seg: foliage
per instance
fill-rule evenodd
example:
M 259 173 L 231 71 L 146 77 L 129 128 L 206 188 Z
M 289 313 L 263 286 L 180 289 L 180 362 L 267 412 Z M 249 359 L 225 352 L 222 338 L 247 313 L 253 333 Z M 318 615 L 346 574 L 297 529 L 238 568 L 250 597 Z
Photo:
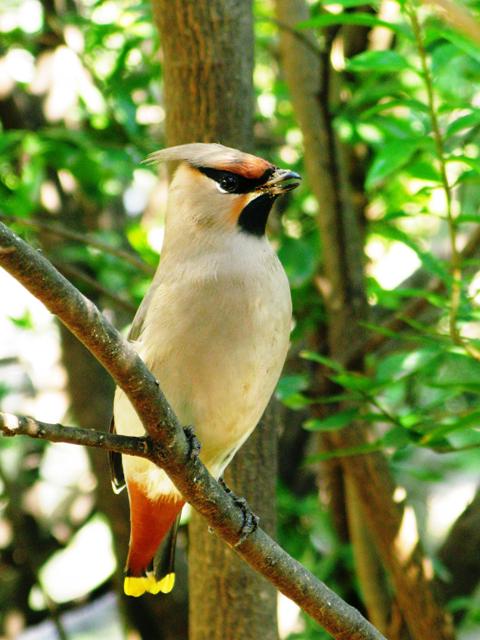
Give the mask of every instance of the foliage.
M 305 412 L 304 429 L 315 434 L 342 428 L 356 419 L 372 425 L 373 441 L 361 451 L 308 451 L 307 465 L 332 458 L 380 449 L 386 453 L 399 482 L 408 488 L 413 500 L 449 479 L 471 478 L 478 468 L 480 440 L 478 403 L 480 371 L 478 321 L 478 245 L 461 252 L 476 229 L 480 191 L 478 78 L 480 74 L 480 47 L 432 11 L 406 0 L 387 3 L 394 14 L 385 17 L 383 3 L 341 0 L 333 6 L 319 0 L 310 3 L 311 18 L 298 26 L 299 34 L 313 29 L 320 52 L 333 40 L 331 61 L 337 89 L 330 106 L 334 126 L 361 180 L 351 188 L 363 202 L 367 283 L 372 317 L 366 331 L 382 341 L 383 349 L 367 350 L 365 371 L 357 372 L 330 359 L 315 345 L 304 352 L 302 373 L 296 363 L 279 384 L 278 395 L 289 410 Z M 145 291 L 160 246 L 157 220 L 152 222 L 151 209 L 158 209 L 153 170 L 140 164 L 149 152 L 162 146 L 164 119 L 158 42 L 149 3 L 126 0 L 76 1 L 53 13 L 50 4 L 30 0 L 28 17 L 14 0 L 1 20 L 0 71 L 0 215 L 15 219 L 15 229 L 42 248 L 90 296 L 126 324 Z M 22 608 L 29 624 L 46 615 L 48 597 L 35 613 L 28 607 L 29 594 L 48 555 L 62 547 L 97 512 L 93 503 L 73 520 L 69 508 L 87 490 L 77 488 L 63 505 L 51 530 L 31 505 L 13 509 L 12 486 L 20 499 L 39 489 L 47 446 L 17 441 L 0 444 L 1 481 L 7 498 L 1 505 L 1 521 L 10 527 L 15 518 L 26 520 L 39 549 L 33 565 L 26 567 L 15 558 L 12 536 L 2 546 L 5 579 L 0 588 L 2 623 L 8 622 L 7 598 Z M 322 249 L 316 220 L 319 206 L 306 187 L 282 204 L 282 217 L 272 221 L 271 234 L 290 279 L 295 311 L 294 352 L 312 344 L 312 331 L 327 322 L 315 279 L 322 265 Z M 279 67 L 277 45 L 278 26 L 263 3 L 256 3 L 256 129 L 258 152 L 303 174 L 302 139 Z M 300 496 L 297 487 L 280 486 L 280 540 L 286 548 L 342 594 L 356 592 L 357 584 L 340 579 L 352 564 L 350 547 L 341 544 L 312 487 Z M 147 267 L 144 271 L 111 252 L 89 243 L 49 234 L 44 225 L 87 233 L 98 242 L 139 255 Z M 0 360 L 0 398 L 26 398 L 32 385 Z M 366 49 L 347 56 L 351 30 L 367 30 Z M 35 316 L 21 312 L 11 316 L 19 331 L 37 331 Z M 316 393 L 312 365 L 330 380 L 329 395 Z M 468 623 L 478 617 L 478 610 L 469 596 L 460 602 Z M 304 631 L 290 637 L 307 640 L 326 637 L 306 621 Z M 312 406 L 325 408 L 322 418 L 309 413 Z M 469 2 L 469 9 L 478 16 L 480 3 Z M 430 549 L 440 543 L 430 535 Z

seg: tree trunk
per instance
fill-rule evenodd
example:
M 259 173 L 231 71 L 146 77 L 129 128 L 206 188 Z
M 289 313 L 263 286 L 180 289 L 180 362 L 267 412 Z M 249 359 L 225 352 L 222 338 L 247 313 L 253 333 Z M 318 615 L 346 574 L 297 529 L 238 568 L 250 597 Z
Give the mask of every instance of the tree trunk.
M 230 0 L 152 0 L 163 48 L 166 119 L 166 142 L 168 146 L 196 141 L 217 142 L 249 151 L 253 145 L 253 23 L 251 2 Z M 193 513 L 189 530 L 189 556 L 190 640 L 236 639 L 241 640 L 258 639 L 273 640 L 277 637 L 276 620 L 276 590 L 244 564 L 225 544 L 209 533 L 203 520 Z M 275 516 L 276 441 L 274 421 L 268 418 L 254 434 L 237 455 L 226 475 L 226 481 L 238 495 L 245 496 L 267 530 L 273 531 Z
M 283 64 L 295 111 L 304 137 L 306 169 L 311 187 L 320 205 L 318 220 L 324 251 L 324 273 L 319 277 L 329 318 L 328 333 L 329 354 L 342 363 L 360 367 L 362 361 L 350 362 L 351 347 L 364 339 L 359 322 L 365 318 L 367 309 L 363 285 L 363 253 L 361 229 L 346 196 L 342 174 L 341 154 L 334 136 L 330 109 L 329 54 L 315 51 L 315 41 L 309 46 L 291 33 L 297 23 L 308 17 L 308 8 L 303 0 L 276 0 L 277 15 L 281 24 L 288 26 L 281 31 L 281 41 Z M 350 491 L 349 509 L 361 507 L 362 516 L 391 579 L 397 599 L 414 640 L 445 640 L 453 638 L 453 629 L 433 597 L 431 582 L 424 571 L 426 565 L 420 543 L 402 554 L 398 545 L 404 518 L 404 508 L 393 501 L 394 484 L 382 453 L 341 459 L 342 467 L 356 491 Z M 348 448 L 365 444 L 369 438 L 368 431 L 359 423 L 332 435 L 331 439 L 335 448 Z M 310 38 L 308 32 L 302 31 L 302 37 Z

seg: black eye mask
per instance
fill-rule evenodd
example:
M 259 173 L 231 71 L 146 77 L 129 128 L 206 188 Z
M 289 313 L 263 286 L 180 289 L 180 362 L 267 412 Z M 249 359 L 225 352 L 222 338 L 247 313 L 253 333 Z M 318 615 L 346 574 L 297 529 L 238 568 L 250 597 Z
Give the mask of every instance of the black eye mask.
M 232 172 L 205 167 L 196 167 L 200 172 L 217 182 L 223 191 L 234 194 L 244 194 L 252 192 L 265 183 L 274 172 L 275 168 L 269 168 L 258 178 L 247 178 L 241 175 Z

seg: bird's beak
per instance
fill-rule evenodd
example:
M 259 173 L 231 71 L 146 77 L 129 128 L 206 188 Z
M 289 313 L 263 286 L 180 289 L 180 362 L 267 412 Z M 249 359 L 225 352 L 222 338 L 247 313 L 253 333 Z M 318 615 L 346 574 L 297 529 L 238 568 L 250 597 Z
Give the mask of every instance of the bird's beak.
M 276 168 L 274 172 L 266 183 L 261 186 L 259 190 L 267 192 L 272 195 L 280 195 L 289 191 L 299 186 L 302 177 L 297 173 L 290 170 Z

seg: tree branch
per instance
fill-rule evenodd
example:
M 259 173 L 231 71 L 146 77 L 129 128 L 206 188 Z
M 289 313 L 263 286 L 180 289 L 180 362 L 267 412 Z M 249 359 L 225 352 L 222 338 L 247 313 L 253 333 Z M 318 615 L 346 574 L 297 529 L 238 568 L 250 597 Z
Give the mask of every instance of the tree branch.
M 53 424 L 40 421 L 28 416 L 19 416 L 8 413 L 0 412 L 0 432 L 7 437 L 13 437 L 19 435 L 27 435 L 33 438 L 45 440 L 52 442 L 59 442 L 99 448 L 116 452 L 127 455 L 133 455 L 150 459 L 154 457 L 151 438 L 145 437 L 132 437 L 98 431 L 93 429 L 65 426 L 61 424 Z
M 244 541 L 241 535 L 243 517 L 234 500 L 210 475 L 197 456 L 192 456 L 188 439 L 155 379 L 136 353 L 92 303 L 81 294 L 42 256 L 0 222 L 0 264 L 20 282 L 69 328 L 107 370 L 127 395 L 140 418 L 151 441 L 150 460 L 163 468 L 186 499 L 202 515 L 221 538 L 234 548 L 241 557 L 324 627 L 337 640 L 380 640 L 385 638 L 359 612 L 345 602 L 289 555 L 259 527 Z M 92 432 L 80 429 L 81 438 L 92 438 Z M 24 429 L 37 430 L 35 423 L 27 420 Z M 121 441 L 117 440 L 114 445 L 120 446 Z M 57 426 L 57 436 L 61 427 Z

